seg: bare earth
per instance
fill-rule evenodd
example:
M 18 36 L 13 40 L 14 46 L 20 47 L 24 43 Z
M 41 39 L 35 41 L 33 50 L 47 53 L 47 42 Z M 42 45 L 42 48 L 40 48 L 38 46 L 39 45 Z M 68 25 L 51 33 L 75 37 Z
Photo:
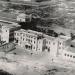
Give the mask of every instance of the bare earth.
M 23 49 L 17 48 L 17 49 L 9 53 L 5 54 L 4 52 L 0 52 L 0 69 L 1 69 L 10 73 L 14 75 L 74 75 L 75 74 L 74 70 L 65 68 L 65 67 L 62 66 L 64 65 L 59 66 L 58 64 L 54 66 L 54 64 L 50 62 L 49 63 L 49 59 L 48 56 L 49 58 L 49 53 L 45 52 L 41 53 L 38 55 L 37 54 L 31 55 L 30 52 Z M 16 53 L 16 55 L 14 54 L 12 53 Z

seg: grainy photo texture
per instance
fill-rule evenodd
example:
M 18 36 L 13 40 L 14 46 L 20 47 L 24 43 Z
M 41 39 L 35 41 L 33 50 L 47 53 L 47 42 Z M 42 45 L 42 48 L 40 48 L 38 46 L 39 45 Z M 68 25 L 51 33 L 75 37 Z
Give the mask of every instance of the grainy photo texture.
M 0 0 L 0 75 L 75 75 L 75 0 Z

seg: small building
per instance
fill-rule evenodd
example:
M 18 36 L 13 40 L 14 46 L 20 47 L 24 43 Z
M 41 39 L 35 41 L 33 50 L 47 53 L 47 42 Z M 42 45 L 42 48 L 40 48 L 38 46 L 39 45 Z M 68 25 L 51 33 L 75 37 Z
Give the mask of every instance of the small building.
M 27 49 L 34 52 L 41 52 L 45 51 L 53 53 L 55 53 L 54 51 L 57 51 L 58 46 L 57 48 L 58 44 L 58 42 L 57 37 L 55 40 L 55 37 L 49 36 L 40 32 L 35 31 L 31 30 L 27 30 L 21 29 L 17 31 L 16 30 L 14 35 L 15 37 L 15 42 L 20 46 L 25 49 Z M 54 50 L 54 48 L 55 48 L 55 49 Z M 53 55 L 54 55 L 55 54 L 53 54 Z
M 25 13 L 20 13 L 17 17 L 17 21 L 20 22 L 30 22 L 31 20 L 31 15 L 23 14 Z
M 6 43 L 8 43 L 12 41 L 14 41 L 14 31 L 19 30 L 21 26 L 16 23 L 12 23 L 14 22 L 10 23 L 12 22 L 0 21 L 0 33 L 1 41 L 6 41 Z

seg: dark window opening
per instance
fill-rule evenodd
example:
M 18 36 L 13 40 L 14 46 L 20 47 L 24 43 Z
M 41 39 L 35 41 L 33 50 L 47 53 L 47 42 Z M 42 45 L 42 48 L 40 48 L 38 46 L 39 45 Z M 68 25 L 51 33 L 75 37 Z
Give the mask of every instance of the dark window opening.
M 32 49 L 32 46 L 25 45 L 25 48 L 28 49 Z
M 75 58 L 75 56 L 72 57 Z
M 69 56 L 69 55 L 70 54 L 66 55 Z
M 72 57 L 72 55 L 69 56 Z
M 50 49 L 48 49 L 48 52 L 50 52 Z

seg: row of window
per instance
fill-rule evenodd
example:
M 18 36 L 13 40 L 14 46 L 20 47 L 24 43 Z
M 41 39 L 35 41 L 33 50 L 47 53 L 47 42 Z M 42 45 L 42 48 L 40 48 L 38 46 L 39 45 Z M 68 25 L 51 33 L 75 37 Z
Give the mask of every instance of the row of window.
M 30 48 L 28 49 L 35 49 L 36 47 L 35 46 L 32 48 L 32 46 L 26 45 L 25 46 L 26 49 Z M 21 42 L 20 43 L 21 45 Z
M 64 55 L 68 57 L 70 57 L 75 58 L 75 56 L 71 55 L 65 53 Z
M 26 34 L 26 37 L 31 38 L 37 39 L 33 36 L 31 36 Z M 15 35 L 19 36 L 19 33 L 15 33 Z M 24 34 L 23 36 L 25 36 Z
M 25 40 L 32 43 L 32 40 L 28 39 Z M 35 40 L 34 43 L 35 45 Z
M 22 41 L 27 41 L 31 43 L 34 42 L 34 45 L 36 43 L 35 39 L 34 41 L 31 39 L 26 39 L 21 37 Z M 16 39 L 15 37 L 15 39 L 19 40 L 18 36 Z
M 46 44 L 50 44 L 50 41 L 46 41 Z

